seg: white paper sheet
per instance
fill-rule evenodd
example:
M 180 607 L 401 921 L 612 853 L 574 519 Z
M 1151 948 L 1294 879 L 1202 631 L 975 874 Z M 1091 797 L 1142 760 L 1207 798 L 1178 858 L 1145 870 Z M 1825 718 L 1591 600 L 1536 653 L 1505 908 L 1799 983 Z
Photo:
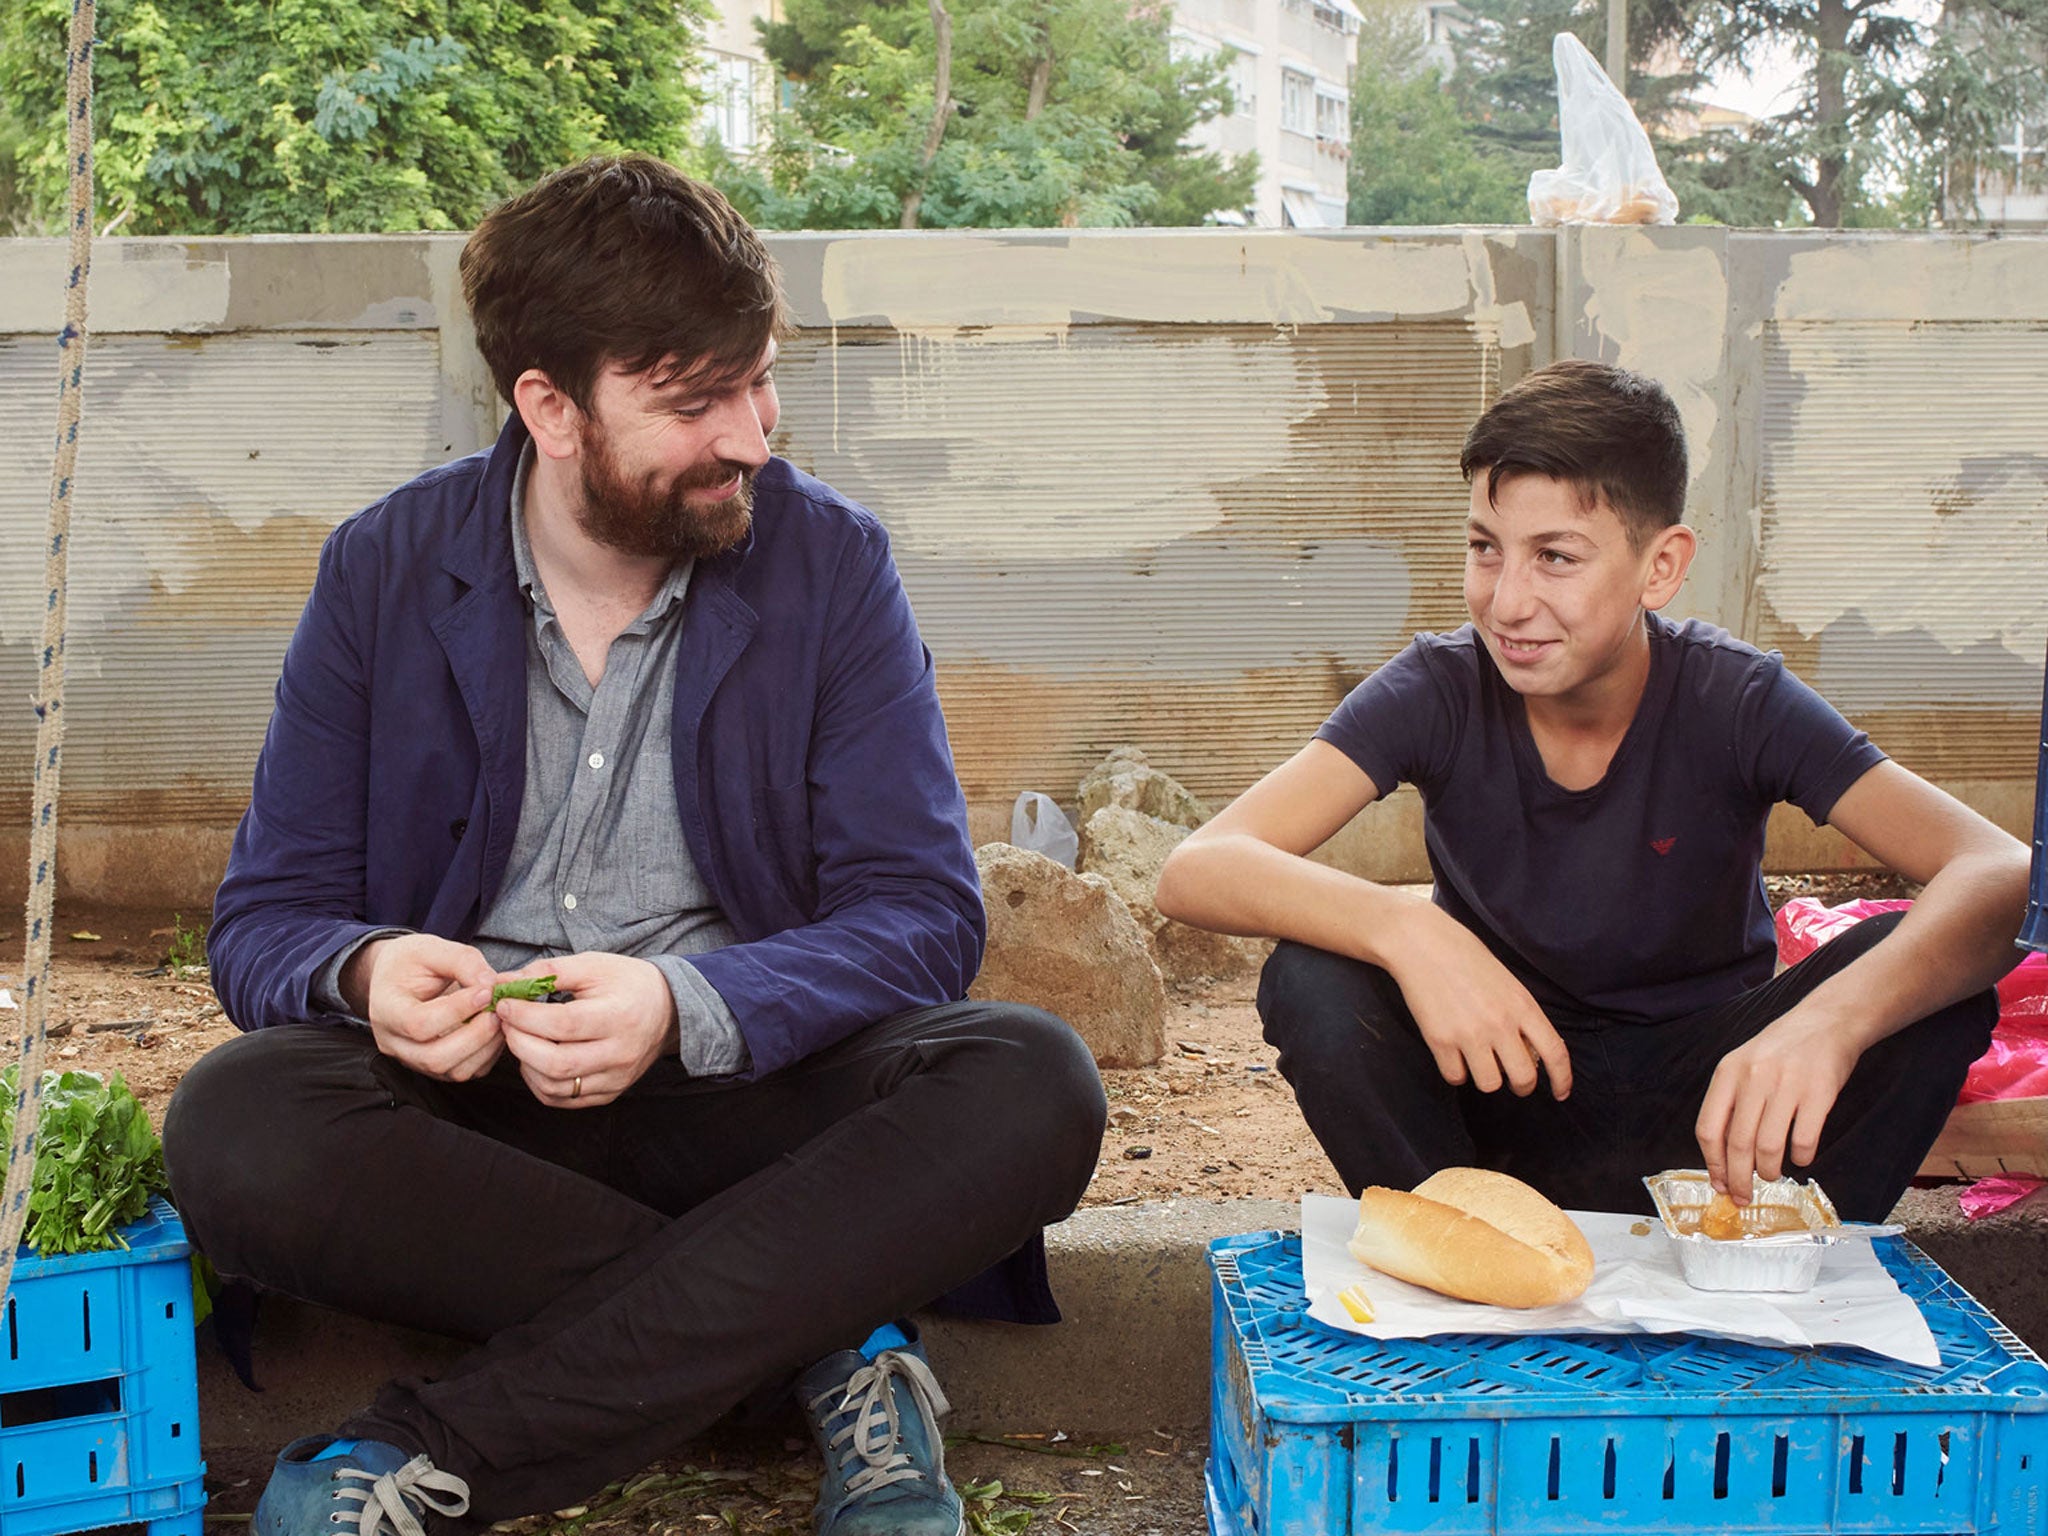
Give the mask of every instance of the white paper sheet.
M 1571 1211 L 1595 1253 L 1595 1277 L 1580 1299 L 1560 1306 L 1525 1310 L 1498 1308 L 1449 1298 L 1372 1270 L 1355 1259 L 1345 1247 L 1357 1224 L 1357 1206 L 1348 1199 L 1308 1194 L 1302 1200 L 1303 1266 L 1310 1317 L 1335 1328 L 1379 1339 L 1419 1338 L 1437 1334 L 1547 1334 L 1694 1333 L 1771 1346 L 1851 1345 L 1930 1369 L 1942 1363 L 1935 1341 L 1916 1305 L 1905 1296 L 1864 1239 L 1830 1246 L 1813 1289 L 1803 1293 L 1743 1293 L 1696 1291 L 1682 1277 L 1675 1249 L 1659 1223 L 1637 1216 Z M 1335 1297 L 1338 1289 L 1362 1283 L 1377 1315 L 1371 1324 L 1356 1323 Z

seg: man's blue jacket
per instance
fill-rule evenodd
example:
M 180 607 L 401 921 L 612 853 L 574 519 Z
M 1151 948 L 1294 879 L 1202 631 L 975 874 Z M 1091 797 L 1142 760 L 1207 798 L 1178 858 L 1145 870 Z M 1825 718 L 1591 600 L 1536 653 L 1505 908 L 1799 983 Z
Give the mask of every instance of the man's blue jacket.
M 691 856 L 741 942 L 691 959 L 733 1008 L 758 1076 L 788 1065 L 882 1017 L 962 998 L 981 961 L 986 921 L 933 674 L 878 520 L 778 458 L 758 474 L 753 532 L 743 545 L 699 564 L 688 592 L 671 723 L 676 796 Z M 468 941 L 503 882 L 523 793 L 528 610 L 516 584 L 508 521 L 510 486 L 528 434 L 515 413 L 494 448 L 430 471 L 340 525 L 325 543 L 313 591 L 287 653 L 247 812 L 236 835 L 207 947 L 213 980 L 229 1017 L 245 1031 L 317 1018 L 308 988 L 323 962 L 370 928 L 399 926 Z

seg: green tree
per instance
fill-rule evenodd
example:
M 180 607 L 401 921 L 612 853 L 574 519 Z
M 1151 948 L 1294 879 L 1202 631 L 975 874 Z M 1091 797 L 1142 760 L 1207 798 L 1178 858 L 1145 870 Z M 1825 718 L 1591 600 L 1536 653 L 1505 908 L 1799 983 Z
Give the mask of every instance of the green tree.
M 682 0 L 657 8 L 622 0 L 341 0 L 101 0 L 95 67 L 95 148 L 101 220 L 129 233 L 209 234 L 260 231 L 383 231 L 466 228 L 507 192 L 588 153 L 632 148 L 685 159 L 702 96 L 694 80 L 698 29 L 711 12 L 711 0 Z M 52 229 L 64 200 L 63 55 L 70 0 L 18 0 L 0 20 L 0 146 L 14 145 L 16 224 Z
M 1351 94 L 1351 128 L 1348 182 L 1348 223 L 1390 226 L 1527 222 L 1526 177 L 1501 156 L 1484 154 L 1475 144 L 1473 131 L 1437 70 L 1429 64 L 1412 9 L 1384 0 L 1366 6 Z
M 1751 135 L 1817 225 L 1928 223 L 1939 217 L 1944 183 L 1967 193 L 1972 173 L 2016 123 L 2039 114 L 2048 96 L 2042 69 L 2048 57 L 2048 7 L 2039 0 L 1953 0 L 1937 19 L 1909 0 L 1744 0 L 1740 3 L 1698 3 L 1687 47 L 1702 68 L 1748 67 L 1767 48 L 1791 42 L 1804 64 L 1795 102 Z
M 1197 222 L 1209 212 L 1248 204 L 1257 166 L 1191 149 L 1187 136 L 1198 124 L 1230 109 L 1224 59 L 1176 59 L 1169 48 L 1166 11 L 1110 0 L 792 0 L 781 21 L 763 28 L 764 47 L 779 70 L 796 83 L 794 106 L 773 120 L 765 149 L 747 161 L 714 149 L 713 176 L 751 217 L 770 228 L 1098 226 Z

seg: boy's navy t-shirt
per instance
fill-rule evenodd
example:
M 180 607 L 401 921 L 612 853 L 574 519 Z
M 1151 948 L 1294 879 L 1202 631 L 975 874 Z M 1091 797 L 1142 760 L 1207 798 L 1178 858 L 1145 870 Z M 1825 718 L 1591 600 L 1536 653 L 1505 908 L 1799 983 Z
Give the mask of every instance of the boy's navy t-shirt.
M 1445 635 L 1424 634 L 1353 689 L 1317 734 L 1355 761 L 1384 796 L 1402 781 L 1416 784 L 1425 804 L 1425 838 L 1439 905 L 1482 938 L 1547 1011 L 1632 1023 L 1672 1020 L 1725 1001 L 1771 978 L 1775 952 L 1773 923 L 1760 871 L 1768 813 L 1778 801 L 1790 801 L 1821 825 L 1844 790 L 1886 756 L 1781 661 L 1699 620 L 1676 624 L 1648 614 L 1651 671 L 1637 713 L 1599 784 L 1570 791 L 1550 780 L 1527 723 L 1523 700 L 1506 683 L 1470 624 Z

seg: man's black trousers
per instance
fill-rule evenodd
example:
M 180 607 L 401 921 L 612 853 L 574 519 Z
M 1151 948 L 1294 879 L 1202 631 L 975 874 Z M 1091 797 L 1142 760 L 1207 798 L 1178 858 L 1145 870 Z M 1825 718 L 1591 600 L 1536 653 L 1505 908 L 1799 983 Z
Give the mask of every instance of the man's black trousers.
M 394 1381 L 342 1433 L 422 1450 L 472 1486 L 472 1520 L 488 1521 L 562 1506 L 666 1453 L 749 1396 L 971 1279 L 1074 1209 L 1095 1168 L 1107 1105 L 1090 1053 L 1067 1025 L 1037 1009 L 962 1002 L 900 1015 L 756 1083 L 694 1080 L 666 1061 L 612 1105 L 570 1111 L 539 1106 L 506 1059 L 475 1084 L 423 1079 L 379 1053 L 366 1031 L 306 1025 L 243 1035 L 201 1058 L 174 1095 L 164 1133 L 174 1196 L 195 1241 L 223 1274 L 362 1316 L 483 1342 L 436 1381 Z
M 1487 1166 L 1520 1178 L 1569 1209 L 1648 1213 L 1652 1208 L 1642 1178 L 1666 1169 L 1702 1166 L 1694 1124 L 1717 1063 L 1876 943 L 1899 919 L 1887 913 L 1861 922 L 1770 981 L 1722 1005 L 1664 1024 L 1636 1025 L 1551 1013 L 1571 1056 L 1573 1087 L 1568 1100 L 1554 1101 L 1544 1080 L 1528 1098 L 1446 1084 L 1392 976 L 1378 967 L 1296 943 L 1281 943 L 1266 965 L 1257 998 L 1266 1033 L 1312 1130 L 1352 1195 L 1371 1184 L 1407 1190 L 1443 1166 Z M 1815 1162 L 1784 1171 L 1817 1180 L 1846 1220 L 1881 1221 L 1889 1214 L 1943 1126 L 1970 1066 L 1987 1048 L 1996 1016 L 1996 996 L 1988 990 L 1948 1006 L 1866 1050 L 1827 1118 Z

